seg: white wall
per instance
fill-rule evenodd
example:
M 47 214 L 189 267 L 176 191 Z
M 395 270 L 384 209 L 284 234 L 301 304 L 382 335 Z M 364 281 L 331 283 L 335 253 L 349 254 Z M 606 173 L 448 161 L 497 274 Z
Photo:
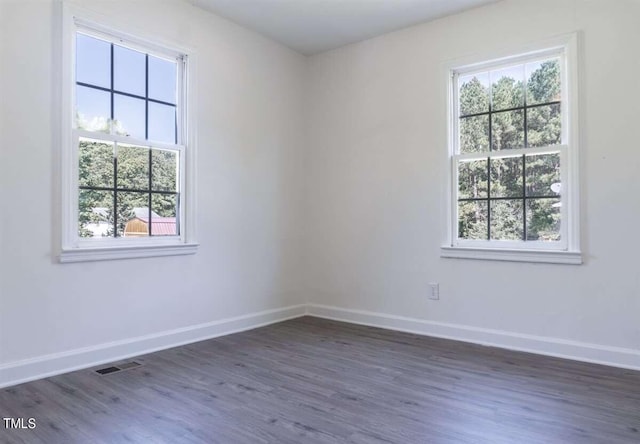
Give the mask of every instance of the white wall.
M 640 156 L 637 133 L 640 103 L 638 43 L 640 39 L 640 3 L 632 0 L 610 1 L 564 0 L 512 1 L 505 1 L 345 47 L 313 57 L 309 63 L 308 174 L 308 289 L 312 303 L 353 310 L 370 311 L 379 315 L 332 309 L 311 310 L 319 314 L 557 354 L 562 354 L 640 368 L 640 281 L 637 256 L 640 213 Z M 479 53 L 531 43 L 572 31 L 581 31 L 581 115 L 582 237 L 585 265 L 577 266 L 492 262 L 439 258 L 439 250 L 443 237 L 443 205 L 447 149 L 446 128 L 446 86 L 441 77 L 445 62 Z M 441 301 L 427 301 L 428 282 L 440 282 Z M 406 322 L 385 315 L 412 317 L 425 323 Z
M 136 33 L 194 48 L 197 52 L 198 126 L 198 240 L 201 244 L 197 255 L 60 265 L 53 256 L 59 239 L 59 199 L 56 162 L 58 140 L 54 137 L 59 114 L 52 101 L 58 84 L 53 79 L 60 55 L 51 49 L 58 43 L 53 1 L 2 1 L 0 12 L 2 99 L 0 103 L 2 188 L 0 272 L 0 370 L 29 359 L 159 333 L 304 302 L 300 280 L 302 193 L 302 116 L 305 57 L 242 28 L 180 1 L 77 1 L 79 5 L 110 17 Z

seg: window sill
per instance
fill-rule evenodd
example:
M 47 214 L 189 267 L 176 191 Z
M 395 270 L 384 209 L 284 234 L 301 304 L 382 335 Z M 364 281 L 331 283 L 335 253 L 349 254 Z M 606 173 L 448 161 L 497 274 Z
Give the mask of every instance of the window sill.
M 495 249 L 489 248 L 480 248 L 460 247 L 442 246 L 440 256 L 444 258 L 472 259 L 481 260 L 509 261 L 514 262 L 545 263 L 558 264 L 579 265 L 583 263 L 581 252 L 556 251 L 544 250 Z
M 90 247 L 63 249 L 59 257 L 60 263 L 73 263 L 91 261 L 126 259 L 154 257 L 195 254 L 198 247 L 198 243 L 179 243 L 181 244 L 148 245 L 144 246 L 136 245 L 109 247 Z

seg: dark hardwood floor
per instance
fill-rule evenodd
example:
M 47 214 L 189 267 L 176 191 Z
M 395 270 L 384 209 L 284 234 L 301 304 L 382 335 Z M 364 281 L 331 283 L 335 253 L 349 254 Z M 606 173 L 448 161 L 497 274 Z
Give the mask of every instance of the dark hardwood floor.
M 306 317 L 258 329 L 184 346 L 135 358 L 143 366 L 102 376 L 88 369 L 0 390 L 0 416 L 36 418 L 36 429 L 7 430 L 0 424 L 1 443 L 327 443 L 595 443 L 640 443 L 640 372 L 624 370 L 312 318 Z

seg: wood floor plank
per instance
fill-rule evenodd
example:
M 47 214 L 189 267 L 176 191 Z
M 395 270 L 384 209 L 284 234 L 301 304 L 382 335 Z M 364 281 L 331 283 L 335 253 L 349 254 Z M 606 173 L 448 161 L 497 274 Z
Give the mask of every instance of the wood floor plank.
M 135 358 L 142 366 L 103 376 L 87 369 L 0 390 L 0 414 L 4 417 L 36 418 L 37 426 L 34 430 L 0 430 L 0 443 L 283 443 L 436 443 L 538 444 L 543 443 L 640 443 L 640 372 L 547 357 L 306 317 L 245 332 L 167 350 Z

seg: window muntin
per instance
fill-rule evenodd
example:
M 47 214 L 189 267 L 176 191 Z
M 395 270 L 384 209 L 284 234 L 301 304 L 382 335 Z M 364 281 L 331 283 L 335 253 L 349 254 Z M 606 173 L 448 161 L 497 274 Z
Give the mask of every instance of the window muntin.
M 97 36 L 90 31 L 79 30 L 76 34 L 75 116 L 73 138 L 77 154 L 77 234 L 79 242 L 90 239 L 157 237 L 177 237 L 181 235 L 181 191 L 183 187 L 185 146 L 181 140 L 183 136 L 180 125 L 183 121 L 182 85 L 183 57 L 160 56 L 138 48 L 127 47 L 119 39 Z
M 566 183 L 568 147 L 567 143 L 564 68 L 564 53 L 556 52 L 469 69 L 453 70 L 454 147 L 452 159 L 454 205 L 453 206 L 452 245 L 462 246 L 557 249 L 567 249 L 567 228 L 566 193 L 561 184 Z

